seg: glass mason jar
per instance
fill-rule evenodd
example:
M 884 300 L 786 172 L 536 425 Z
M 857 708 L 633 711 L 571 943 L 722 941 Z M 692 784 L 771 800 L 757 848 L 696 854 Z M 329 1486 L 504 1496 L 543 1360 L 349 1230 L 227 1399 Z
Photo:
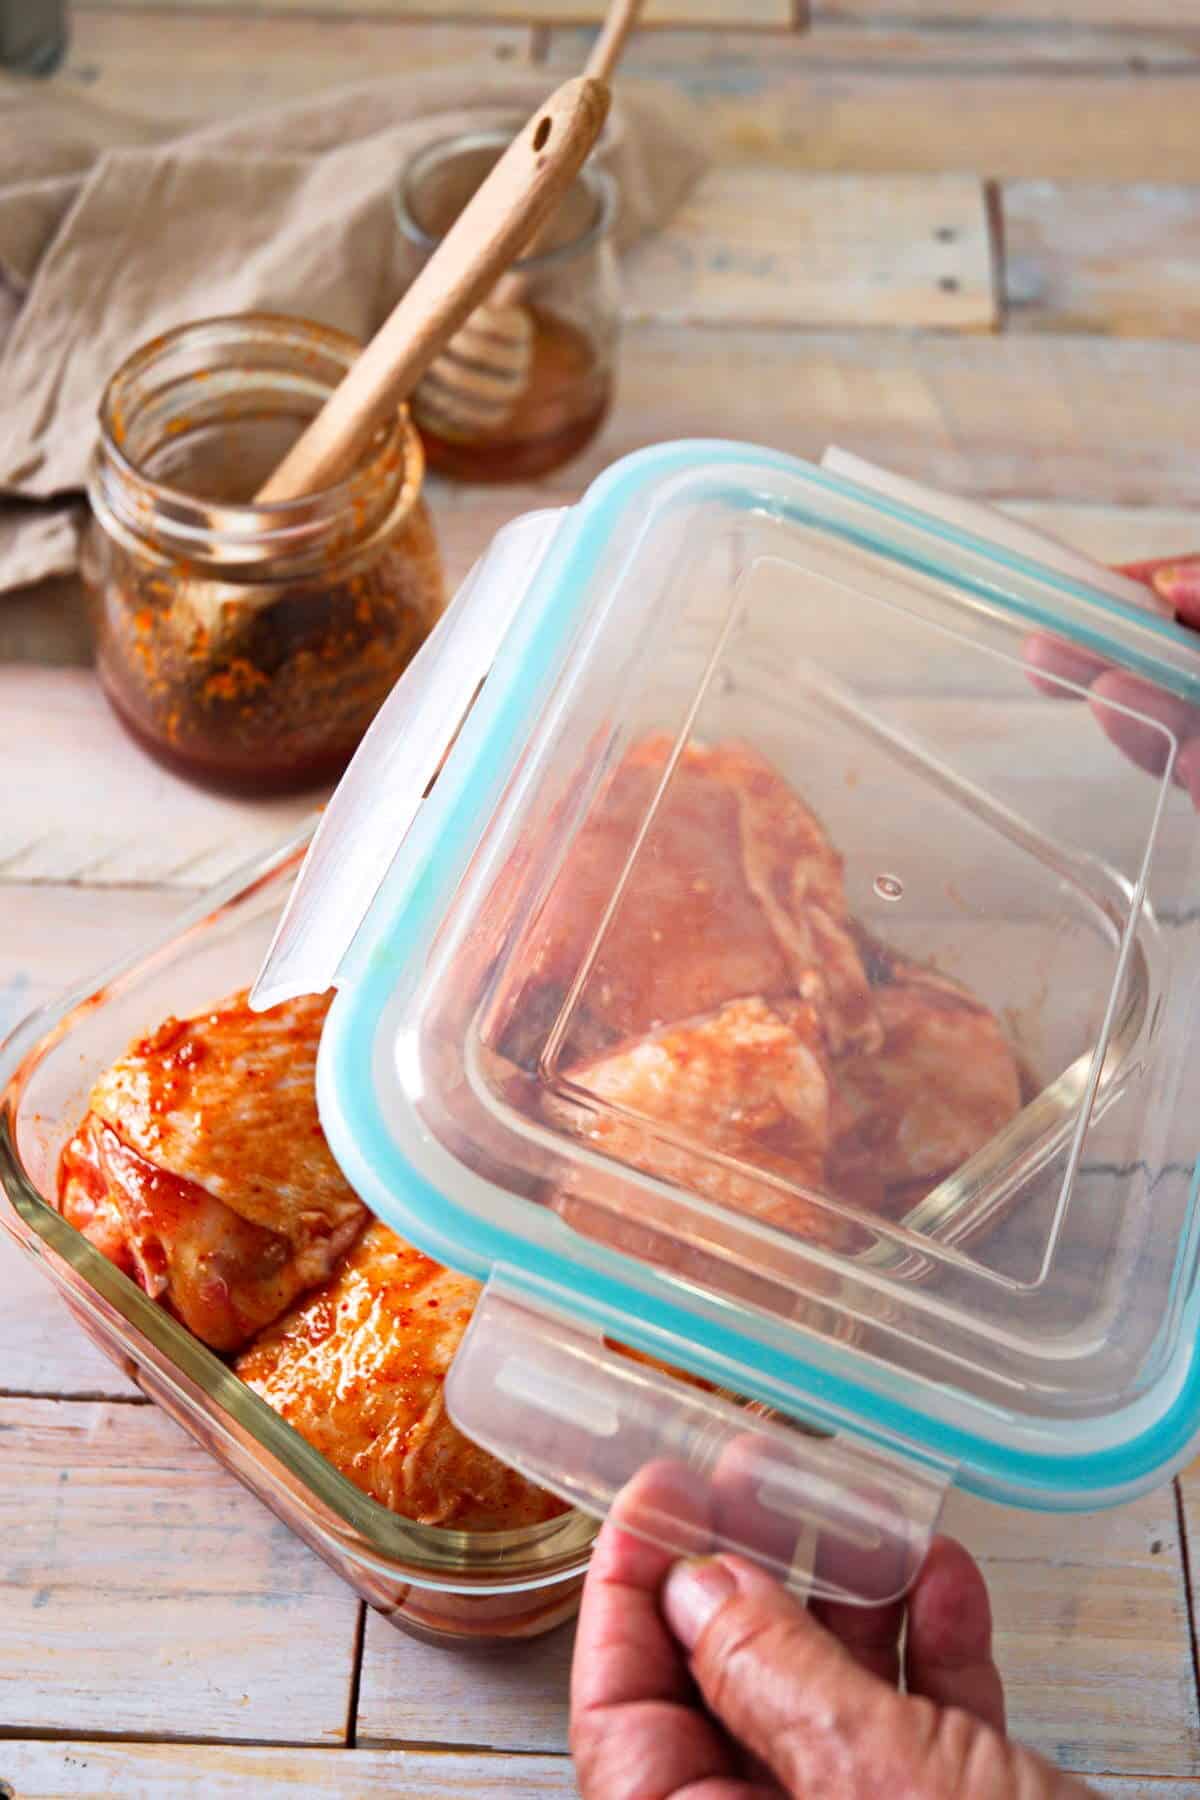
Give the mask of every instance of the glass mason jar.
M 114 709 L 135 738 L 176 771 L 206 784 L 246 792 L 280 792 L 331 780 L 342 771 L 384 699 L 435 622 L 444 600 L 441 560 L 422 490 L 425 454 L 404 409 L 380 431 L 346 481 L 300 500 L 260 507 L 250 501 L 348 369 L 361 346 L 341 332 L 289 317 L 247 315 L 188 324 L 142 347 L 113 375 L 100 406 L 100 439 L 88 480 L 92 515 L 80 565 L 93 619 L 99 679 Z
M 597 434 L 611 406 L 619 325 L 619 294 L 611 231 L 615 210 L 615 186 L 610 176 L 591 164 L 581 171 L 537 241 L 537 250 L 512 266 L 519 290 L 506 304 L 525 310 L 531 330 L 530 359 L 513 405 L 492 419 L 478 412 L 470 389 L 474 366 L 466 368 L 467 397 L 437 381 L 439 372 L 450 369 L 444 358 L 413 396 L 412 411 L 423 437 L 430 466 L 450 478 L 478 482 L 524 481 L 546 473 L 573 458 Z M 410 162 L 397 190 L 397 217 L 402 236 L 401 263 L 406 280 L 412 280 L 512 140 L 509 132 L 494 130 L 461 134 L 429 145 Z

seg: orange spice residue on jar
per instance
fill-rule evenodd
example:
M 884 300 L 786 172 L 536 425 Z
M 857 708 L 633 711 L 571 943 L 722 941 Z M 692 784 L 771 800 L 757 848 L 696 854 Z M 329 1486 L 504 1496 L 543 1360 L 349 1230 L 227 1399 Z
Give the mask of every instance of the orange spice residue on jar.
M 358 469 L 342 486 L 283 507 L 258 508 L 249 501 L 358 353 L 353 340 L 305 322 L 253 315 L 183 328 L 139 352 L 114 378 L 101 413 L 101 437 L 90 488 L 94 516 L 81 563 L 95 630 L 98 674 L 110 702 L 130 733 L 161 762 L 203 784 L 253 793 L 293 790 L 336 778 L 443 608 L 442 568 L 433 524 L 420 490 L 424 464 L 420 440 L 403 414 L 383 428 Z

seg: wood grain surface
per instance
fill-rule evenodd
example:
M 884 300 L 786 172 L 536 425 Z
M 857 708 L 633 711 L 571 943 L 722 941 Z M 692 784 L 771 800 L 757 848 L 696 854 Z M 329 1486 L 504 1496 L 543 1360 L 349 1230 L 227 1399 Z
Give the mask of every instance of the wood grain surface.
M 547 484 L 504 489 L 430 488 L 451 588 L 513 513 L 567 504 L 616 455 L 663 438 L 718 433 L 817 457 L 830 441 L 920 478 L 988 498 L 1112 562 L 1200 547 L 1200 0 L 819 0 L 806 33 L 794 0 L 652 0 L 621 76 L 646 96 L 689 97 L 713 167 L 668 229 L 626 261 L 618 407 L 598 444 Z M 404 1638 L 377 1617 L 90 1348 L 32 1264 L 0 1235 L 0 1795 L 163 1800 L 194 1796 L 568 1796 L 576 1792 L 564 1735 L 570 1628 L 503 1656 L 456 1656 Z M 192 894 L 295 829 L 319 796 L 260 805 L 215 799 L 162 774 L 124 740 L 96 691 L 76 584 L 66 579 L 0 603 L 0 1028 L 155 932 Z M 1200 1793 L 1194 1628 L 1200 1548 L 1200 1464 L 1124 1509 L 1079 1520 L 1017 1514 L 953 1494 L 945 1524 L 981 1557 L 990 1584 L 1014 1731 L 1113 1800 L 1180 1800 Z M 58 107 L 84 108 L 68 156 L 392 72 L 537 65 L 550 85 L 582 63 L 603 0 L 181 0 L 75 0 L 69 57 L 44 94 L 43 132 L 60 130 Z M 0 135 L 7 101 L 29 91 L 0 79 Z M 1066 752 L 1045 740 L 1044 772 Z
M 1165 42 L 1145 25 L 1122 38 L 1049 39 L 1043 29 L 1024 31 L 1018 20 L 973 36 L 950 26 L 908 29 L 898 36 L 872 31 L 827 35 L 819 20 L 811 36 L 766 41 L 754 34 L 669 33 L 635 39 L 625 57 L 628 78 L 656 82 L 702 106 L 708 136 L 721 160 L 763 161 L 793 169 L 870 173 L 973 172 L 988 178 L 1168 183 L 1195 181 L 1200 163 L 1200 54 L 1193 34 Z M 578 64 L 581 34 L 555 29 L 548 50 L 553 66 Z
M 104 1402 L 0 1399 L 5 1478 L 0 1490 L 0 1716 L 9 1732 L 108 1734 L 312 1743 L 344 1742 L 359 1602 L 323 1564 L 155 1407 Z M 119 1682 L 104 1674 L 107 1666 L 124 1671 Z

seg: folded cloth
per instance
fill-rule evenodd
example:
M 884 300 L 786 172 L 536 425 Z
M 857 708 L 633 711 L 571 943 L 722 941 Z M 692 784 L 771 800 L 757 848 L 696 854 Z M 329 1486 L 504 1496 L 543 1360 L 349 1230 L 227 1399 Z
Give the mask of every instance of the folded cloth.
M 393 196 L 398 174 L 418 148 L 465 128 L 516 127 L 546 98 L 547 77 L 466 71 L 361 84 L 159 142 L 154 127 L 28 84 L 0 89 L 0 592 L 73 567 L 87 464 L 95 441 L 97 404 L 110 374 L 141 343 L 188 320 L 250 310 L 293 313 L 367 338 L 387 314 L 402 285 Z M 620 199 L 616 240 L 619 250 L 669 219 L 705 166 L 688 106 L 623 90 L 596 154 L 616 178 Z

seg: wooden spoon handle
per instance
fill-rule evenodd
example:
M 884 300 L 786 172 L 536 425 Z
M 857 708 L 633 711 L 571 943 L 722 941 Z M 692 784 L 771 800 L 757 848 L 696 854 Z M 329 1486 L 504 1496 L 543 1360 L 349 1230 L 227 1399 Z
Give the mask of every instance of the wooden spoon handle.
M 642 0 L 611 0 L 602 27 L 585 65 L 582 77 L 609 84 L 626 42 L 641 10 Z M 498 284 L 491 298 L 491 304 L 498 307 L 519 305 L 525 296 L 526 288 L 525 276 L 509 271 Z M 537 254 L 547 234 L 545 227 L 534 236 L 521 252 L 521 259 Z
M 433 255 L 256 498 L 258 504 L 280 503 L 316 492 L 346 476 L 384 419 L 409 395 L 422 375 L 547 217 L 582 166 L 599 135 L 609 106 L 607 86 L 585 77 L 566 82 L 538 110 L 495 165 Z
M 584 77 L 608 84 L 624 48 L 625 42 L 640 12 L 641 0 L 612 0 L 599 35 L 594 44 L 583 71 Z

